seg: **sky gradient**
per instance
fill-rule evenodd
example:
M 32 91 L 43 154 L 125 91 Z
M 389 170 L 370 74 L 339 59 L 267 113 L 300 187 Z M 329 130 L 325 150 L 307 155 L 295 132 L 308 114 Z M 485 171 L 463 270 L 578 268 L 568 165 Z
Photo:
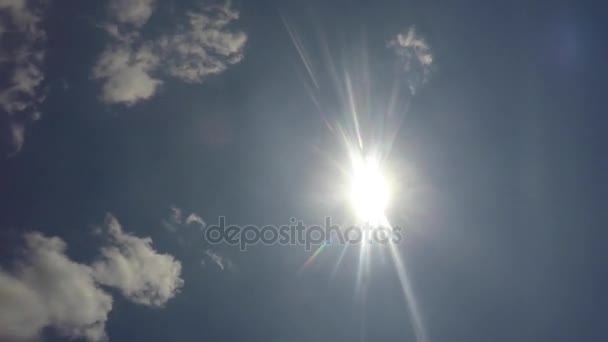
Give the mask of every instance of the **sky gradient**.
M 605 316 L 608 257 L 605 251 L 608 199 L 604 97 L 607 59 L 605 5 L 572 1 L 272 1 L 198 1 L 112 0 L 99 2 L 0 0 L 0 284 L 0 341 L 32 340 L 187 341 L 422 341 L 416 324 L 423 328 L 426 342 L 515 341 L 602 341 L 608 337 Z M 205 242 L 204 231 L 224 216 L 231 225 L 289 224 L 292 217 L 310 224 L 322 223 L 327 216 L 344 225 L 355 219 L 343 197 L 348 152 L 377 150 L 396 187 L 385 215 L 392 225 L 403 227 L 403 240 L 394 246 L 414 299 L 404 293 L 404 281 L 389 249 L 374 245 L 365 255 L 366 270 L 361 270 L 362 249 L 331 244 L 308 251 L 302 246 L 257 244 L 244 252 L 232 245 Z

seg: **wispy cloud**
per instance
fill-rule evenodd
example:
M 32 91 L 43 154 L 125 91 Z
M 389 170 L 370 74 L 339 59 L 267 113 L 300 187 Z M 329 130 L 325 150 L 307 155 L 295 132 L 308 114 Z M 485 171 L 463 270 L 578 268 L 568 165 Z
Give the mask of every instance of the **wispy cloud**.
M 56 237 L 47 237 L 39 233 L 25 234 L 26 247 L 23 251 L 23 257 L 10 272 L 0 269 L 0 300 L 3 304 L 0 308 L 0 339 L 19 340 L 35 340 L 45 328 L 52 328 L 60 335 L 70 338 L 83 338 L 89 341 L 102 341 L 107 339 L 105 326 L 113 301 L 111 295 L 103 290 L 100 285 L 116 287 L 130 300 L 138 304 L 161 306 L 174 296 L 184 283 L 180 276 L 181 264 L 170 255 L 157 253 L 152 247 L 152 241 L 148 238 L 141 238 L 124 232 L 116 219 L 109 215 L 103 230 L 110 238 L 109 244 L 101 248 L 101 256 L 91 265 L 78 263 L 69 259 L 66 254 L 67 243 Z
M 182 209 L 174 205 L 173 205 L 169 208 L 171 213 L 170 218 L 169 218 L 172 223 L 178 224 L 182 224 L 183 220 L 183 218 Z
M 174 233 L 185 228 L 190 228 L 184 226 L 197 226 L 203 229 L 206 227 L 206 223 L 200 215 L 192 211 L 184 220 L 184 211 L 180 208 L 174 205 L 169 207 L 169 213 L 168 217 L 160 221 L 167 231 Z
M 184 222 L 188 225 L 197 224 L 203 229 L 206 227 L 206 223 L 205 222 L 199 215 L 195 213 L 191 213 L 186 219 L 186 222 Z
M 229 65 L 240 62 L 243 57 L 243 47 L 248 37 L 241 31 L 232 32 L 228 30 L 228 25 L 239 17 L 239 13 L 228 6 L 229 5 L 205 7 L 198 11 L 191 11 L 187 12 L 188 26 L 171 35 L 162 36 L 158 42 L 162 51 L 166 52 L 166 64 L 168 74 L 186 82 L 201 82 L 206 76 L 223 72 Z
M 433 57 L 430 46 L 423 38 L 418 35 L 414 27 L 410 27 L 407 31 L 397 34 L 396 37 L 389 41 L 388 45 L 398 56 L 403 67 L 403 71 L 407 73 L 408 81 L 411 93 L 414 94 L 418 86 L 426 82 L 430 72 L 430 68 L 433 62 Z
M 232 269 L 234 267 L 232 261 L 229 259 L 217 253 L 210 249 L 206 249 L 208 250 L 205 250 L 205 254 L 206 258 L 201 259 L 201 263 L 204 267 L 206 265 L 207 261 L 211 261 L 214 264 L 221 270 L 223 271 Z
M 240 31 L 231 31 L 228 26 L 239 17 L 239 13 L 227 3 L 222 5 L 200 5 L 197 9 L 185 12 L 185 25 L 181 25 L 158 37 L 144 40 L 140 36 L 140 31 L 153 13 L 155 3 L 151 0 L 113 0 L 109 6 L 111 21 L 101 26 L 113 40 L 102 53 L 93 71 L 94 78 L 102 81 L 102 92 L 99 98 L 105 103 L 131 105 L 154 96 L 162 82 L 162 76 L 170 76 L 186 82 L 195 83 L 203 82 L 207 76 L 223 72 L 229 65 L 239 63 L 243 57 L 243 49 L 248 36 Z
M 186 211 L 172 204 L 169 208 L 168 217 L 162 220 L 162 224 L 169 233 L 176 238 L 183 251 L 192 256 L 198 259 L 203 267 L 210 266 L 222 271 L 235 269 L 234 263 L 228 258 L 211 249 L 205 247 L 204 241 L 202 239 L 206 224 L 203 218 L 195 212 L 191 212 L 188 216 L 185 216 Z
M 0 15 L 3 19 L 0 23 L 0 68 L 8 72 L 8 82 L 0 90 L 0 113 L 7 118 L 3 121 L 9 128 L 4 130 L 6 146 L 3 147 L 9 155 L 14 155 L 21 150 L 24 140 L 26 125 L 40 119 L 40 113 L 37 106 L 44 100 L 44 95 L 41 89 L 41 84 L 44 79 L 44 74 L 42 70 L 45 54 L 46 34 L 42 28 L 42 21 L 45 8 L 45 1 L 7 0 L 0 0 Z

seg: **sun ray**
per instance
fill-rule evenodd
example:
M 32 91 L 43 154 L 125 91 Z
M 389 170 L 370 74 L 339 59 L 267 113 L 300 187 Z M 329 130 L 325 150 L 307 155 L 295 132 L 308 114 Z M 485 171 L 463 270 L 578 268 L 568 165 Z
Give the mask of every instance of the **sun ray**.
M 308 53 L 316 50 L 306 50 L 296 30 L 285 18 L 280 16 L 309 77 L 309 83 L 306 89 L 325 124 L 343 146 L 348 158 L 344 164 L 339 158 L 330 158 L 345 179 L 343 198 L 345 204 L 349 204 L 352 212 L 351 220 L 361 228 L 361 240 L 357 249 L 358 254 L 355 284 L 355 301 L 361 304 L 361 340 L 365 339 L 365 303 L 370 275 L 372 251 L 378 248 L 389 248 L 388 254 L 393 264 L 410 317 L 415 337 L 417 342 L 428 342 L 428 338 L 403 258 L 396 245 L 392 243 L 377 245 L 367 242 L 376 227 L 392 228 L 386 213 L 393 195 L 398 194 L 396 185 L 384 170 L 411 103 L 412 92 L 402 96 L 403 83 L 401 79 L 395 78 L 384 99 L 375 97 L 383 94 L 371 91 L 376 89 L 369 61 L 368 50 L 364 43 L 360 51 L 353 48 L 348 60 L 336 60 L 333 48 L 319 26 L 314 26 L 318 33 L 320 57 L 324 60 L 326 72 L 316 72 Z M 330 274 L 333 280 L 343 262 L 351 243 L 346 241 Z M 300 271 L 309 268 L 327 248 L 324 243 L 307 258 Z M 382 100 L 386 106 L 373 113 L 377 100 Z M 330 121 L 327 114 L 337 114 L 337 119 Z M 411 47 L 398 45 L 399 49 L 411 49 Z M 404 58 L 408 56 L 406 52 L 399 50 Z M 404 81 L 412 87 L 412 81 Z M 328 84 L 330 88 L 320 89 Z
M 350 245 L 351 244 L 347 243 L 343 245 L 343 248 L 337 261 L 333 269 L 332 270 L 331 277 L 329 278 L 333 279 L 335 276 L 339 268 L 348 249 Z
M 390 250 L 391 256 L 402 290 L 412 321 L 412 324 L 417 342 L 428 342 L 428 338 L 423 324 L 422 317 L 419 311 L 417 301 L 410 283 L 407 271 L 401 256 L 400 256 L 395 244 L 388 244 Z

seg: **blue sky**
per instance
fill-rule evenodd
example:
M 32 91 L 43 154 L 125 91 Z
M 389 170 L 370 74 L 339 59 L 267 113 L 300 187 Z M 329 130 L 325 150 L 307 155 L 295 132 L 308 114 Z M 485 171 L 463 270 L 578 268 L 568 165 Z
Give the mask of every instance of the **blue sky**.
M 608 336 L 604 322 L 606 253 L 606 181 L 604 88 L 606 51 L 603 5 L 571 1 L 306 1 L 207 1 L 111 0 L 92 3 L 81 1 L 0 0 L 0 341 L 62 340 L 115 341 L 313 341 L 602 341 Z M 358 222 L 345 190 L 352 161 L 360 156 L 376 156 L 390 180 L 391 196 L 382 216 L 392 225 L 402 227 L 403 240 L 391 246 L 323 245 L 308 251 L 301 245 L 257 244 L 244 251 L 228 243 L 210 244 L 204 233 L 222 217 L 235 225 L 285 225 L 293 218 L 318 225 L 327 217 L 343 226 Z

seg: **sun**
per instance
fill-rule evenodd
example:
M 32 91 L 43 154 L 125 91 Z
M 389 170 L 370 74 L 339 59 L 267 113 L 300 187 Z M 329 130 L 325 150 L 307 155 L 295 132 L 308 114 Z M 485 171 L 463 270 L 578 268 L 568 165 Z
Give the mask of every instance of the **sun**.
M 378 226 L 386 223 L 385 211 L 389 203 L 390 197 L 390 187 L 381 167 L 380 160 L 372 155 L 366 156 L 358 155 L 352 158 L 352 167 L 350 189 L 350 201 L 355 215 L 361 223 L 373 226 Z

